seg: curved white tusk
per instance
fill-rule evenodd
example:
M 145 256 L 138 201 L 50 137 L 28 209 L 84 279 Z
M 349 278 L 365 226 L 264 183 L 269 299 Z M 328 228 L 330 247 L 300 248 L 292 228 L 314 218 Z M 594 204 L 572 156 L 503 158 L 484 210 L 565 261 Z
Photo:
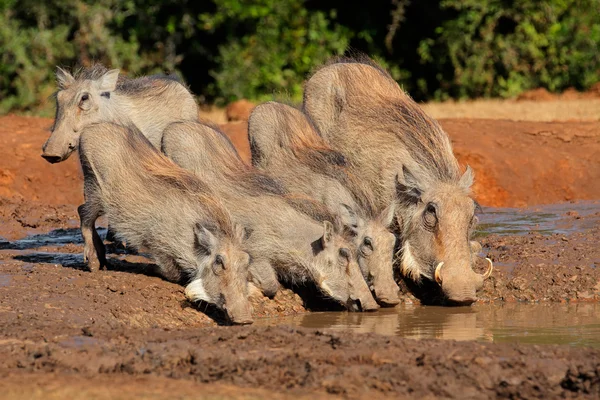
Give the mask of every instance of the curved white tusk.
M 490 258 L 486 258 L 489 264 L 489 267 L 487 271 L 483 274 L 483 278 L 484 280 L 490 277 L 492 273 L 493 269 L 493 264 Z
M 435 274 L 434 275 L 436 282 L 440 285 L 442 284 L 441 269 L 444 263 L 445 262 L 440 262 L 437 266 L 435 270 Z

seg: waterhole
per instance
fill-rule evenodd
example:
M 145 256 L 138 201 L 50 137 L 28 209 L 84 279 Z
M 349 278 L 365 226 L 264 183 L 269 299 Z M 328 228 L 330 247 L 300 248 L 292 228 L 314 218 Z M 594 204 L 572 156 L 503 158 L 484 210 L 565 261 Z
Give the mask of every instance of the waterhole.
M 592 303 L 566 304 L 557 303 L 527 304 L 518 303 L 504 304 L 495 303 L 491 305 L 481 304 L 468 307 L 450 308 L 446 307 L 408 305 L 401 305 L 391 309 L 383 309 L 373 313 L 317 312 L 289 317 L 256 319 L 255 325 L 288 325 L 342 332 L 371 333 L 415 339 L 436 339 L 501 343 L 556 344 L 600 348 L 600 304 Z

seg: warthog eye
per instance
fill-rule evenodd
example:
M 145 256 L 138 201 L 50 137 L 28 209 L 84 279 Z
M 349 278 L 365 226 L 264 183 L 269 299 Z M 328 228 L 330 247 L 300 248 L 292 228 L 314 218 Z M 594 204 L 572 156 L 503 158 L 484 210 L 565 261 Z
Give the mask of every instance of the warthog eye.
M 84 93 L 81 98 L 81 101 L 87 101 L 89 99 L 89 95 L 88 93 Z
M 436 226 L 438 221 L 437 216 L 437 208 L 435 204 L 431 202 L 426 205 L 425 211 L 423 215 L 423 221 L 425 229 L 430 230 L 430 231 L 434 230 Z
M 340 256 L 349 260 L 351 256 L 350 250 L 346 248 L 341 248 L 339 251 Z
M 363 244 L 371 250 L 373 250 L 373 246 L 372 239 L 368 236 L 364 238 L 363 243 Z
M 225 263 L 224 259 L 222 255 L 217 255 L 213 264 L 213 272 L 218 275 L 222 273 L 225 269 Z

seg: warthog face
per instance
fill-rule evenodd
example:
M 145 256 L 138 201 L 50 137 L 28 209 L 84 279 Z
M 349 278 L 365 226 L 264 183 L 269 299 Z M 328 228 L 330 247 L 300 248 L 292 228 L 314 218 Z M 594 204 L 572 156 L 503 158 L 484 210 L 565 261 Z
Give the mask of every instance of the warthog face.
M 398 183 L 398 195 L 404 206 L 397 215 L 402 237 L 401 266 L 403 273 L 417 281 L 422 276 L 433 281 L 437 281 L 450 304 L 467 305 L 476 301 L 476 291 L 482 287 L 484 279 L 491 273 L 491 266 L 486 274 L 481 275 L 473 271 L 473 257 L 469 240 L 473 227 L 477 224 L 476 203 L 469 197 L 469 189 L 473 180 L 472 170 L 468 168 L 458 183 L 437 183 L 431 187 L 419 187 L 411 173 L 404 167 L 404 183 Z
M 252 323 L 252 312 L 248 297 L 248 269 L 250 258 L 246 252 L 241 250 L 239 244 L 234 243 L 231 239 L 219 239 L 205 227 L 197 225 L 194 229 L 198 269 L 199 273 L 187 286 L 185 290 L 186 297 L 192 302 L 201 300 L 215 305 L 225 311 L 233 324 L 247 324 Z
M 350 309 L 354 309 L 357 304 L 364 310 L 374 310 L 379 307 L 374 300 L 362 275 L 351 244 L 341 236 L 335 233 L 333 225 L 325 220 L 323 237 L 313 244 L 314 261 L 316 268 L 320 275 L 316 280 L 318 285 L 325 294 L 345 305 Z
M 119 70 L 110 70 L 97 79 L 92 80 L 86 79 L 75 79 L 71 74 L 59 68 L 56 73 L 59 90 L 56 95 L 56 113 L 55 120 L 51 135 L 42 148 L 43 152 L 42 157 L 51 163 L 57 163 L 66 160 L 77 147 L 82 129 L 91 124 L 110 120 L 110 112 L 106 109 L 112 93 L 116 88 Z
M 368 219 L 360 218 L 349 206 L 342 204 L 341 214 L 343 223 L 352 233 L 354 237 L 354 246 L 356 250 L 356 257 L 361 271 L 370 288 L 378 302 L 384 306 L 393 306 L 399 303 L 398 293 L 399 289 L 394 279 L 393 272 L 393 258 L 396 241 L 396 236 L 390 232 L 389 228 L 393 221 L 395 210 L 395 205 L 390 205 L 375 219 Z

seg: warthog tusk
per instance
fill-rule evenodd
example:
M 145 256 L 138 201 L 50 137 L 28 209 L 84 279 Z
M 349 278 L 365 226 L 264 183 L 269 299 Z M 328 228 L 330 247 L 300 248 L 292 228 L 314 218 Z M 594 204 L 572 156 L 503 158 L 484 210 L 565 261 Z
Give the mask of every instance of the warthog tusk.
M 489 267 L 487 271 L 483 274 L 483 278 L 484 280 L 490 277 L 492 273 L 493 269 L 493 264 L 491 260 L 492 259 L 486 258 L 489 264 Z
M 435 270 L 435 274 L 434 274 L 436 282 L 441 285 L 442 284 L 441 269 L 444 263 L 445 262 L 440 262 L 437 266 Z

